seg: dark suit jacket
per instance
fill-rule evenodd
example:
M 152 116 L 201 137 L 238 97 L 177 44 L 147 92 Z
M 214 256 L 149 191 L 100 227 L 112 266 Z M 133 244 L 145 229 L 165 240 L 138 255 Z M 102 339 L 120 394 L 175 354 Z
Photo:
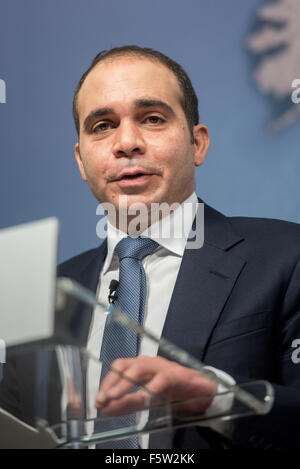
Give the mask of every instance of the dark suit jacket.
M 275 387 L 275 403 L 271 412 L 265 416 L 250 417 L 236 421 L 231 442 L 232 447 L 300 447 L 300 364 L 293 363 L 291 356 L 293 351 L 292 344 L 294 339 L 300 338 L 300 225 L 276 220 L 235 217 L 228 218 L 205 204 L 205 234 L 203 248 L 196 250 L 185 250 L 163 330 L 163 336 L 207 364 L 225 371 L 234 377 L 238 383 L 261 379 L 269 380 Z M 59 268 L 59 275 L 70 277 L 96 292 L 100 272 L 106 255 L 106 241 L 100 247 L 83 253 L 62 264 Z M 214 432 L 193 427 L 179 430 L 174 435 L 173 448 L 220 448 L 220 437 Z M 157 447 L 157 443 L 153 440 L 152 446 Z

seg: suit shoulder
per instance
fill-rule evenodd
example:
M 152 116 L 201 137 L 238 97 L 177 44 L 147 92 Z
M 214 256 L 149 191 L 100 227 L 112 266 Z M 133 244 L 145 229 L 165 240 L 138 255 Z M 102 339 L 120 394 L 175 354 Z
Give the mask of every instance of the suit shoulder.
M 275 230 L 278 233 L 294 233 L 298 236 L 300 232 L 300 224 L 298 223 L 277 219 L 267 218 L 241 217 L 236 216 L 234 217 L 228 217 L 231 224 L 236 228 L 240 228 L 240 230 L 254 231 L 258 229 L 260 230 L 271 231 Z
M 227 217 L 230 223 L 239 234 L 249 240 L 251 239 L 258 243 L 266 243 L 269 245 L 277 246 L 284 245 L 290 249 L 294 248 L 300 252 L 300 224 L 293 222 L 276 219 L 243 217 Z

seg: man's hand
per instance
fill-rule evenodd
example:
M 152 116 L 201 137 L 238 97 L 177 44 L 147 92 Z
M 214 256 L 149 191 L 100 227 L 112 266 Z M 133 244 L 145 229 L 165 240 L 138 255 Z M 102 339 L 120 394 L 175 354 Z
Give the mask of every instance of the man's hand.
M 124 359 L 119 359 L 113 362 L 112 367 L 116 372 L 110 372 L 103 381 L 96 397 L 95 405 L 105 416 L 118 416 L 142 410 L 145 406 L 149 395 L 145 389 L 139 389 L 138 391 L 130 393 L 135 387 L 134 381 L 144 385 L 154 394 L 159 395 L 170 402 L 177 402 L 172 407 L 173 411 L 177 416 L 186 417 L 203 413 L 208 408 L 217 390 L 218 384 L 199 372 L 160 357 L 140 356 L 136 358 Z M 132 382 L 124 379 L 117 372 L 125 374 Z M 150 400 L 152 405 L 159 402 L 155 398 Z M 190 402 L 182 404 L 177 401 L 190 400 Z

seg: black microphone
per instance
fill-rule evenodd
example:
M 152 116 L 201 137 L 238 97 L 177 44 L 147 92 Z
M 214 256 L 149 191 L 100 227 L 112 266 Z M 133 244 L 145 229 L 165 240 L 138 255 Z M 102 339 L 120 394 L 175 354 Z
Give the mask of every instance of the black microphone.
M 119 284 L 119 282 L 118 281 L 113 279 L 114 280 L 111 280 L 109 287 L 109 292 L 108 299 L 110 304 L 113 303 L 114 303 L 118 296 L 116 295 L 116 291 Z

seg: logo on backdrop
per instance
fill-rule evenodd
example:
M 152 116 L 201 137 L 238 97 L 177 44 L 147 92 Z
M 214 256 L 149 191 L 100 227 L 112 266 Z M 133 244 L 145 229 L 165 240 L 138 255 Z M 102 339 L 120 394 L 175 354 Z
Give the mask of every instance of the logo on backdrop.
M 4 80 L 2 79 L 0 79 L 0 103 L 4 104 L 5 102 L 6 104 L 6 84 Z
M 279 131 L 290 126 L 300 118 L 300 50 L 299 46 L 300 38 L 300 0 L 268 0 L 267 4 L 260 7 L 257 12 L 259 25 L 255 32 L 248 38 L 248 47 L 253 53 L 257 63 L 254 73 L 254 79 L 259 90 L 264 94 L 269 95 L 274 109 L 273 117 L 269 125 L 272 131 Z

